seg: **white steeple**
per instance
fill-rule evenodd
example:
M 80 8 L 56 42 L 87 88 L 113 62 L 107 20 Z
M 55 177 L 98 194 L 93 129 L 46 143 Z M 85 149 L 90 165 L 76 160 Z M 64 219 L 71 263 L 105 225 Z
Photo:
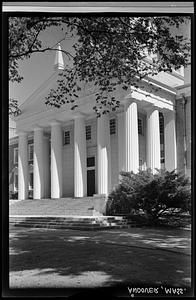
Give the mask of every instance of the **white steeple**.
M 58 44 L 55 58 L 54 68 L 55 72 L 57 70 L 63 70 L 64 68 L 64 64 L 63 57 L 60 44 L 59 42 Z

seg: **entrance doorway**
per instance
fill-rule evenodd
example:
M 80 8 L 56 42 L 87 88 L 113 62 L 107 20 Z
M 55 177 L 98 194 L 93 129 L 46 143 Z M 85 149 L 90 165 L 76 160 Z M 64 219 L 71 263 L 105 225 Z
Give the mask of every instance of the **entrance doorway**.
M 95 193 L 95 157 L 88 157 L 87 160 L 87 196 L 93 196 Z

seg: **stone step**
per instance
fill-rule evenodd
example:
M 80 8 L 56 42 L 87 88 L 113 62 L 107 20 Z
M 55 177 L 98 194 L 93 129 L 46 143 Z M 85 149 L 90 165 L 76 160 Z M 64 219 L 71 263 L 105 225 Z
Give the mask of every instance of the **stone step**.
M 29 219 L 25 220 L 12 220 L 11 218 L 10 223 L 23 223 L 38 224 L 36 223 L 43 224 L 65 224 L 63 225 L 70 224 L 82 224 L 87 225 L 91 224 L 95 225 L 99 224 L 108 226 L 113 224 L 120 225 L 124 225 L 129 224 L 125 221 L 115 221 L 111 222 L 105 221 L 98 221 L 82 220 L 78 221 L 70 220 L 65 220 L 61 221 L 55 220 L 42 220 L 38 219 L 30 220 Z
M 52 225 L 40 224 L 39 225 L 33 224 L 35 225 L 29 224 L 22 224 L 24 225 L 18 224 L 13 225 L 17 227 L 35 228 L 53 229 L 63 229 L 82 230 L 86 231 L 95 230 L 101 230 L 114 229 L 118 229 L 129 228 L 129 225 L 123 225 L 119 226 L 115 225 L 111 226 L 95 226 L 93 225 L 89 226 L 85 226 L 87 227 L 80 225 L 82 226 L 75 226 L 69 225 L 71 226 L 56 225 Z
M 44 223 L 40 222 L 36 223 L 30 222 L 21 222 L 17 223 L 13 223 L 17 225 L 16 226 L 20 225 L 21 226 L 29 226 L 27 225 L 31 226 L 40 227 L 42 226 L 51 227 L 49 226 L 60 227 L 58 226 L 63 227 L 81 226 L 86 227 L 91 226 L 91 225 L 95 227 L 99 227 L 102 225 L 100 224 L 91 224 L 75 223 Z
M 38 223 L 59 224 L 88 224 L 86 225 L 93 224 L 97 224 L 108 225 L 113 224 L 120 225 L 124 225 L 128 224 L 128 223 L 124 221 L 120 222 L 118 221 L 110 222 L 104 221 L 106 222 L 90 221 L 77 221 L 69 220 L 71 221 L 66 220 L 62 221 L 58 221 L 40 220 L 10 220 L 10 223 L 30 223 L 34 224 Z
M 54 199 L 26 200 L 16 201 L 16 204 L 12 201 L 10 204 L 9 210 L 11 215 L 15 214 L 16 215 L 26 215 L 33 214 L 42 215 L 40 214 L 47 215 L 53 214 L 56 215 L 84 215 L 89 216 L 93 215 L 94 208 L 95 202 L 96 204 L 98 198 L 94 197 L 85 197 L 83 198 L 64 198 Z
M 70 229 L 93 230 L 98 229 L 123 228 L 127 228 L 131 226 L 123 217 L 106 217 L 108 216 L 100 217 L 64 217 L 40 217 L 34 216 L 36 217 L 28 216 L 30 217 L 24 216 L 10 216 L 10 224 L 15 226 L 22 227 L 43 228 L 66 229 Z
M 129 225 L 122 225 L 110 224 L 109 226 L 105 226 L 97 224 L 89 224 L 86 226 L 83 225 L 85 224 L 69 224 L 65 225 L 61 224 L 56 225 L 52 224 L 34 224 L 28 223 L 30 224 L 24 223 L 25 224 L 18 223 L 16 224 L 14 224 L 14 226 L 19 227 L 37 228 L 43 228 L 60 229 L 71 229 L 84 230 L 88 230 L 105 229 L 116 229 L 125 228 L 129 228 Z
M 126 228 L 131 225 L 125 224 L 117 224 L 113 223 L 109 224 L 92 224 L 74 223 L 64 223 L 66 224 L 60 223 L 35 223 L 25 222 L 22 222 L 18 223 L 10 223 L 15 226 L 26 227 L 36 227 L 55 228 L 93 228 L 115 228 Z
M 10 219 L 30 219 L 35 220 L 33 219 L 38 219 L 43 220 L 41 219 L 48 220 L 61 220 L 61 221 L 66 219 L 67 220 L 94 220 L 105 221 L 103 220 L 111 221 L 115 220 L 116 221 L 121 221 L 126 220 L 127 222 L 127 218 L 126 217 L 112 216 L 71 216 L 67 215 L 63 216 L 55 216 L 49 215 L 51 216 L 37 215 L 28 215 L 24 216 L 20 215 L 10 215 Z
M 75 216 L 63 217 L 40 217 L 34 216 L 36 217 L 20 216 L 10 216 L 10 220 L 11 222 L 15 221 L 18 222 L 22 221 L 39 222 L 37 221 L 46 222 L 78 222 L 95 223 L 113 223 L 111 222 L 120 223 L 135 223 L 135 221 L 129 220 L 124 219 L 126 218 L 117 219 L 119 218 L 101 217 L 89 217 L 89 218 L 85 216 L 86 217 L 73 217 Z
M 68 220 L 60 221 L 42 220 L 10 220 L 10 224 L 20 223 L 38 224 L 52 224 L 56 225 L 60 224 L 65 225 L 69 224 L 88 225 L 97 225 L 108 226 L 112 226 L 113 224 L 118 225 L 133 225 L 136 223 L 128 223 L 125 221 L 115 221 L 111 222 L 103 221 L 105 222 L 99 221 L 101 222 L 97 221 L 80 221 Z

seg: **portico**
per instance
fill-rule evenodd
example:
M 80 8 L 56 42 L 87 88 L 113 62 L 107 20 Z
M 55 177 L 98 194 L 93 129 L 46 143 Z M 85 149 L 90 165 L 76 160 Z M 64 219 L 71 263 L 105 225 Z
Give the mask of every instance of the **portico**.
M 55 62 L 55 72 L 21 107 L 23 113 L 16 118 L 16 123 L 19 137 L 18 176 L 18 199 L 28 199 L 28 168 L 28 135 L 32 136 L 34 148 L 33 171 L 33 199 L 72 197 L 84 197 L 95 194 L 107 196 L 118 182 L 119 172 L 124 171 L 137 173 L 140 168 L 151 168 L 154 173 L 161 168 L 161 150 L 159 114 L 162 113 L 164 120 L 164 145 L 162 144 L 164 151 L 164 165 L 166 169 L 173 170 L 177 168 L 176 150 L 175 91 L 171 88 L 160 86 L 158 91 L 152 91 L 145 81 L 136 89 L 132 85 L 127 93 L 119 89 L 117 96 L 121 104 L 116 113 L 104 114 L 97 118 L 92 108 L 95 104 L 94 95 L 95 91 L 93 86 L 84 88 L 80 97 L 78 110 L 72 111 L 68 105 L 59 109 L 45 107 L 44 97 L 57 79 L 59 73 L 63 68 L 62 54 L 59 50 Z M 111 120 L 114 127 L 111 131 Z M 140 117 L 140 127 L 138 122 Z
M 34 176 L 34 184 L 33 198 L 38 199 L 47 198 L 49 194 L 51 198 L 56 198 L 67 197 L 64 192 L 66 183 L 63 179 L 67 172 L 62 158 L 66 156 L 63 143 L 64 122 L 57 120 L 52 120 L 50 125 L 47 130 L 51 129 L 47 137 L 45 136 L 46 128 L 42 125 L 33 128 L 34 152 L 33 170 Z M 117 131 L 116 137 L 118 153 L 118 171 L 125 171 L 137 173 L 139 169 L 139 157 L 140 149 L 138 127 L 138 103 L 133 99 L 128 99 L 125 103 L 121 112 L 116 114 L 116 125 Z M 99 118 L 92 118 L 96 124 L 96 142 L 94 148 L 96 151 L 93 157 L 96 162 L 95 166 L 96 178 L 96 188 L 95 193 L 101 195 L 108 195 L 112 188 L 111 183 L 111 176 L 113 165 L 111 159 L 112 150 L 110 141 L 111 137 L 110 130 L 110 114 L 103 115 Z M 76 112 L 72 121 L 73 131 L 73 144 L 70 149 L 73 153 L 73 197 L 83 197 L 87 196 L 87 159 L 88 145 L 85 132 L 86 128 L 86 119 L 84 114 Z M 144 134 L 146 147 L 145 156 L 145 160 L 147 168 L 151 168 L 154 172 L 161 167 L 160 144 L 159 111 L 158 107 L 153 105 L 146 110 L 145 121 L 145 130 Z M 164 117 L 165 169 L 172 170 L 176 168 L 176 148 L 175 125 L 175 112 L 164 110 Z M 27 148 L 28 132 L 19 132 L 19 163 L 18 165 L 19 199 L 28 199 L 28 167 Z M 50 185 L 46 180 L 50 175 Z M 46 144 L 49 148 L 47 152 Z

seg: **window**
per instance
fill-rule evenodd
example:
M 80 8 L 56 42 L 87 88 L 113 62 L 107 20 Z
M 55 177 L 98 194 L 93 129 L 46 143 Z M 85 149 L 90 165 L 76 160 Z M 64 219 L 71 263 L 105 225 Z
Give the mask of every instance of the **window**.
M 165 161 L 164 152 L 164 150 L 161 150 L 161 163 L 162 165 Z
M 14 173 L 14 192 L 18 191 L 18 174 Z
M 142 170 L 143 162 L 143 160 L 141 159 L 139 159 L 139 170 Z
M 159 122 L 160 130 L 160 134 L 164 134 L 164 118 L 162 113 L 160 113 L 159 116 Z
M 164 148 L 164 144 L 161 144 L 160 147 L 160 152 L 161 164 L 164 164 L 165 160 L 165 153 Z
M 91 140 L 91 127 L 92 126 L 88 125 L 86 127 L 86 140 Z
M 139 169 L 140 171 L 144 171 L 147 170 L 146 161 L 145 163 L 144 159 L 139 159 Z
M 116 133 L 116 119 L 110 119 L 110 133 L 111 135 Z
M 87 157 L 87 167 L 94 167 L 95 165 L 95 157 Z
M 143 119 L 139 118 L 138 119 L 138 134 L 143 135 Z
M 18 162 L 18 148 L 14 148 L 14 164 L 17 164 Z
M 33 190 L 33 172 L 29 173 L 29 189 L 32 190 Z
M 160 144 L 164 144 L 164 118 L 162 113 L 159 114 L 159 119 L 160 133 Z
M 162 134 L 160 134 L 160 144 L 164 144 L 164 135 Z
M 66 145 L 70 144 L 70 131 L 65 131 L 64 134 L 64 145 Z
M 33 144 L 29 144 L 28 153 L 28 159 L 29 161 L 33 161 L 34 149 L 34 145 Z
M 160 112 L 159 114 L 159 118 L 160 134 L 160 159 L 162 169 L 164 167 L 165 159 L 164 143 L 164 118 L 163 113 Z

